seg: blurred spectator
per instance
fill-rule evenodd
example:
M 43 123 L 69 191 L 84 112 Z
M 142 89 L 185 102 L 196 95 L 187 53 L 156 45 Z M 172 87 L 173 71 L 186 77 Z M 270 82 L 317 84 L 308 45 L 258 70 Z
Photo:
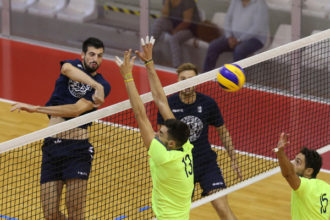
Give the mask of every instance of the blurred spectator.
M 245 58 L 262 48 L 266 42 L 269 29 L 268 8 L 264 0 L 232 0 L 225 18 L 224 31 L 225 35 L 215 40 L 210 43 L 204 63 L 203 71 L 205 72 L 214 69 L 218 58 L 220 54 L 226 51 L 233 51 L 233 60 L 234 62 Z
M 163 32 L 166 32 L 170 34 L 169 44 L 172 55 L 172 66 L 177 67 L 183 62 L 182 58 L 181 45 L 186 41 L 193 37 L 196 31 L 196 23 L 200 22 L 200 18 L 196 4 L 194 0 L 164 0 L 163 3 L 162 16 L 156 20 L 152 27 L 152 36 L 154 36 L 156 40 L 160 37 Z

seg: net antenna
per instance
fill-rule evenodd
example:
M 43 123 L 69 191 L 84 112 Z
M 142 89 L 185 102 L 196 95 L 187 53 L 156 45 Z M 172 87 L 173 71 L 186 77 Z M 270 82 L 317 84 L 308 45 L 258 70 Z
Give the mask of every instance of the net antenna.
M 236 62 L 245 70 L 248 82 L 241 91 L 233 93 L 223 92 L 215 80 L 218 69 L 213 70 L 189 79 L 175 83 L 164 88 L 167 96 L 195 85 L 199 92 L 210 96 L 217 102 L 232 137 L 243 176 L 243 180 L 237 179 L 225 150 L 214 129 L 209 129 L 209 140 L 213 149 L 217 154 L 217 160 L 225 180 L 227 188 L 206 197 L 201 197 L 201 190 L 198 185 L 194 194 L 192 208 L 194 208 L 279 172 L 278 162 L 272 150 L 276 145 L 279 135 L 283 131 L 290 133 L 291 148 L 287 150 L 289 157 L 293 158 L 303 145 L 318 150 L 321 154 L 329 151 L 330 137 L 328 127 L 330 123 L 330 88 L 329 73 L 330 29 Z M 39 181 L 41 157 L 41 146 L 44 138 L 68 131 L 81 125 L 92 122 L 90 142 L 95 146 L 96 153 L 89 182 L 86 215 L 98 219 L 113 219 L 127 217 L 134 219 L 150 219 L 154 216 L 151 210 L 151 190 L 152 186 L 148 164 L 148 155 L 142 146 L 142 142 L 129 101 L 127 100 L 96 111 L 5 142 L 0 143 L 0 195 L 4 199 L 0 200 L 0 215 L 21 219 L 42 219 L 42 213 L 39 196 Z M 156 128 L 156 109 L 153 103 L 151 93 L 140 95 L 153 124 Z

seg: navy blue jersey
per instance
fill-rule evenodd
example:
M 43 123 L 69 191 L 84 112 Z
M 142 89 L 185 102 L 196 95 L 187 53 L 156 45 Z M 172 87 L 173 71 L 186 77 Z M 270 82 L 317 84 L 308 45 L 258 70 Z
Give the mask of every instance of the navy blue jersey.
M 193 153 L 194 159 L 194 163 L 201 163 L 206 160 L 216 159 L 216 153 L 212 150 L 208 139 L 208 135 L 209 125 L 217 127 L 224 125 L 224 121 L 221 113 L 216 102 L 210 97 L 200 93 L 196 93 L 196 101 L 192 104 L 186 104 L 181 101 L 178 92 L 168 98 L 168 102 L 171 109 L 176 118 L 182 121 L 188 125 L 190 129 L 190 135 L 189 140 L 194 146 Z M 163 124 L 164 122 L 162 117 L 158 111 L 157 120 L 157 124 Z
M 46 106 L 55 106 L 59 105 L 72 104 L 76 103 L 79 99 L 84 98 L 89 101 L 93 102 L 92 97 L 95 91 L 91 86 L 69 79 L 66 75 L 60 74 L 59 78 L 56 81 L 55 87 L 53 92 L 49 100 L 46 104 Z M 96 81 L 103 85 L 105 97 L 109 95 L 111 87 L 109 83 L 104 79 L 102 75 L 98 73 L 94 76 L 87 73 L 84 69 L 82 62 L 78 59 L 74 60 L 66 60 L 60 62 L 61 66 L 65 63 L 69 63 L 83 71 L 91 77 Z M 69 117 L 65 119 L 70 119 Z M 93 109 L 92 111 L 97 109 Z M 84 112 L 87 113 L 89 112 Z

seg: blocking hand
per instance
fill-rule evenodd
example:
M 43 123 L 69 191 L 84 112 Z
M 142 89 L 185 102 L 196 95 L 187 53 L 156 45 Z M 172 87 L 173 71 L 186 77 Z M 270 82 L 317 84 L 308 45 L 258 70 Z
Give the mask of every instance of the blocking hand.
M 135 58 L 137 57 L 133 56 L 131 59 L 131 54 L 132 50 L 130 48 L 129 50 L 124 52 L 124 56 L 123 61 L 117 56 L 115 57 L 116 59 L 115 61 L 119 68 L 120 68 L 120 72 L 124 79 L 126 80 L 129 78 L 127 77 L 132 78 L 132 71 L 134 64 Z
M 136 50 L 135 52 L 138 57 L 144 62 L 151 61 L 152 59 L 152 52 L 153 46 L 155 42 L 155 40 L 152 35 L 149 39 L 149 36 L 146 36 L 146 39 L 141 38 L 141 43 L 142 51 L 140 51 Z

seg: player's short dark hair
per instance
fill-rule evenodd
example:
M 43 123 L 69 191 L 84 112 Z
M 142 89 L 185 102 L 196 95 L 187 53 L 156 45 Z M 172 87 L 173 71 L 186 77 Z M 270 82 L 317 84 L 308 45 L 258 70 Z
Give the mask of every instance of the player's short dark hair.
M 188 125 L 181 121 L 176 119 L 169 119 L 164 122 L 164 124 L 168 130 L 167 132 L 169 136 L 169 138 L 173 139 L 176 143 L 177 148 L 178 147 L 182 147 L 187 141 L 190 135 L 190 131 Z
M 88 47 L 92 46 L 93 47 L 97 49 L 101 48 L 104 49 L 104 45 L 102 41 L 98 39 L 93 37 L 90 37 L 88 38 L 83 42 L 82 49 L 83 52 L 86 53 L 88 49 Z
M 316 178 L 316 177 L 320 170 L 322 166 L 322 158 L 319 154 L 319 153 L 314 150 L 309 149 L 305 147 L 304 146 L 300 152 L 301 153 L 305 155 L 305 168 L 313 168 L 312 178 Z
M 193 70 L 196 74 L 197 75 L 198 75 L 198 71 L 196 65 L 195 65 L 191 63 L 184 63 L 182 64 L 178 67 L 176 71 L 178 75 L 182 72 L 188 70 Z

